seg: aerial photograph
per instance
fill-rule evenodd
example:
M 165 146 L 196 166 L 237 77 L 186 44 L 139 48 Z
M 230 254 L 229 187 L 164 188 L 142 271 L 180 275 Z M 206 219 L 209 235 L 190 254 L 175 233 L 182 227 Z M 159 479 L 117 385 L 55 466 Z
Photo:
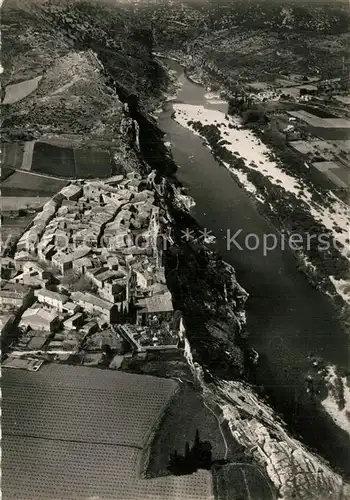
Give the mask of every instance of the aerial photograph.
M 1 499 L 15 500 L 350 500 L 350 0 L 0 0 L 1 164 L 1 248 L 0 314 L 1 332 Z

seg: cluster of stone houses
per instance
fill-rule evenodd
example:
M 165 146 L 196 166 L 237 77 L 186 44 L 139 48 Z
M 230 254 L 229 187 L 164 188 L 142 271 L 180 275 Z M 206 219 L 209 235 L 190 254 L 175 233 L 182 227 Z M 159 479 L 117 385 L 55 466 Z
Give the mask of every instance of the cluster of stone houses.
M 172 328 L 173 308 L 171 295 L 166 285 L 161 249 L 158 243 L 159 229 L 159 208 L 155 205 L 154 193 L 146 188 L 146 184 L 137 173 L 130 173 L 125 176 L 116 176 L 106 181 L 78 182 L 63 188 L 53 199 L 48 202 L 19 241 L 14 258 L 14 272 L 0 291 L 1 306 L 12 305 L 20 314 L 19 327 L 23 333 L 20 344 L 21 350 L 40 349 L 45 345 L 58 352 L 65 347 L 77 348 L 82 339 L 119 323 L 134 325 L 143 340 L 131 346 L 162 345 L 176 347 L 178 340 L 177 334 Z M 124 340 L 130 341 L 131 337 L 122 335 Z

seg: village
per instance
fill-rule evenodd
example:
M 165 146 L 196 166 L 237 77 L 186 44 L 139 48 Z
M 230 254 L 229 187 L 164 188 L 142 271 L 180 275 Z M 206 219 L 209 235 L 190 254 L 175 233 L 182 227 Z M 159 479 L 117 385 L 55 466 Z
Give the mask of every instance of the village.
M 3 363 L 4 367 L 37 371 L 45 361 L 96 366 L 119 369 L 125 359 L 136 356 L 144 359 L 149 351 L 176 350 L 181 344 L 182 315 L 173 309 L 172 298 L 166 284 L 160 235 L 161 227 L 166 221 L 155 202 L 155 193 L 150 184 L 151 177 L 144 179 L 135 171 L 125 175 L 118 175 L 103 181 L 75 181 L 63 188 L 47 202 L 18 241 L 12 256 L 2 258 L 2 268 L 7 278 L 2 280 L 0 295 L 3 351 L 7 356 Z

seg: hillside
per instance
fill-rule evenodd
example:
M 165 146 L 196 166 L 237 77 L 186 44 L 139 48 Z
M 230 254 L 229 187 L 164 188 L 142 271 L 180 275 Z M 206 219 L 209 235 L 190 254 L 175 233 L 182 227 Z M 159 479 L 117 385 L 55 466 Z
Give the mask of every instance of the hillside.
M 152 55 L 152 35 L 146 30 L 141 30 L 134 26 L 128 12 L 122 17 L 112 9 L 96 6 L 83 2 L 70 2 L 65 5 L 41 2 L 37 5 L 31 2 L 22 8 L 15 2 L 6 2 L 3 8 L 2 22 L 3 32 L 2 63 L 4 70 L 0 77 L 3 87 L 16 83 L 21 83 L 22 99 L 9 105 L 2 105 L 3 121 L 3 139 L 8 140 L 21 138 L 21 136 L 38 138 L 44 133 L 81 133 L 99 137 L 117 138 L 122 120 L 122 105 L 116 93 L 122 96 L 137 95 L 141 106 L 147 109 L 161 94 L 161 88 L 166 82 L 166 76 L 155 62 Z M 27 80 L 42 76 L 36 89 L 27 95 Z M 110 76 L 109 68 L 118 76 L 118 90 Z
M 333 77 L 342 70 L 343 58 L 348 61 L 349 47 L 349 11 L 347 2 L 335 2 L 317 1 L 305 3 L 287 0 L 277 0 L 269 2 L 255 0 L 230 2 L 222 0 L 199 3 L 183 2 L 176 8 L 168 9 L 163 4 L 141 9 L 141 14 L 151 23 L 157 48 L 161 51 L 175 54 L 183 58 L 194 73 L 205 79 L 210 74 L 222 82 L 230 85 L 243 78 L 257 78 L 265 80 L 284 72 L 316 72 L 323 77 Z M 207 74 L 201 75 L 201 68 Z

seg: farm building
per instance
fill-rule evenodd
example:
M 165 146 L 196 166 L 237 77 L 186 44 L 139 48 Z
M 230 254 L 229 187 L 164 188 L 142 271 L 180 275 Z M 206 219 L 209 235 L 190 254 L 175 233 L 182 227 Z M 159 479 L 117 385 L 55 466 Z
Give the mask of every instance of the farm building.
M 65 329 L 72 329 L 76 328 L 81 324 L 83 320 L 83 314 L 78 312 L 66 320 L 65 320 L 63 324 Z
M 41 274 L 33 271 L 31 272 L 22 272 L 18 274 L 9 280 L 10 283 L 18 283 L 24 285 L 29 285 L 34 288 L 46 288 L 47 285 L 51 283 L 52 279 L 51 273 L 45 273 Z
M 99 328 L 98 324 L 96 321 L 92 320 L 87 323 L 84 324 L 80 329 L 81 332 L 87 335 L 89 335 L 95 333 Z
M 80 311 L 80 307 L 76 304 L 70 301 L 66 302 L 65 302 L 63 306 L 63 312 L 66 313 L 73 315 Z
M 84 257 L 74 261 L 72 265 L 73 266 L 73 270 L 78 273 L 85 273 L 87 269 L 91 268 L 92 266 L 92 262 L 88 257 Z
M 45 260 L 51 261 L 56 252 L 56 248 L 55 245 L 51 244 L 49 244 L 43 248 L 42 248 L 39 243 L 38 248 L 38 255 L 40 259 Z
M 46 279 L 50 278 L 51 274 L 51 273 L 44 268 L 39 262 L 33 261 L 28 261 L 23 264 L 23 272 L 26 273 L 35 273 L 39 275 L 41 279 Z
M 67 200 L 71 200 L 75 201 L 79 199 L 82 194 L 83 191 L 81 186 L 74 184 L 70 184 L 62 189 L 60 192 Z
M 90 252 L 90 248 L 86 246 L 82 246 L 78 248 L 73 252 L 69 253 L 58 253 L 53 256 L 52 259 L 53 264 L 56 265 L 62 274 L 73 267 L 73 262 L 77 260 L 87 256 Z
M 29 261 L 35 261 L 35 259 L 28 251 L 24 250 L 19 250 L 21 251 L 17 251 L 14 257 L 14 261 L 15 267 L 18 271 L 22 269 L 24 264 Z

